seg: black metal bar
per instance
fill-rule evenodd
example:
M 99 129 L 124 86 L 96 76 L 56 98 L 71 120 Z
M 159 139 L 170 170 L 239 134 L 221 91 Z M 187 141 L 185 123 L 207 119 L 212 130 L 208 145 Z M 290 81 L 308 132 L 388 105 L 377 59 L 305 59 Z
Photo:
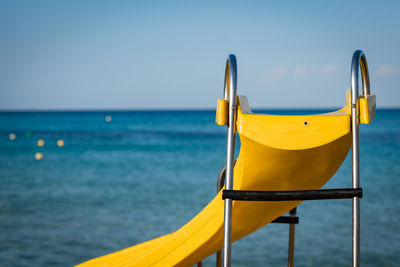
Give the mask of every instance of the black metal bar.
M 343 188 L 341 189 L 331 189 L 311 190 L 289 191 L 256 191 L 234 190 L 223 190 L 222 196 L 223 200 L 228 198 L 233 200 L 252 201 L 287 201 L 310 200 L 337 199 L 343 199 L 357 197 L 362 198 L 362 188 L 351 189 L 353 188 Z
M 289 227 L 289 231 L 288 250 L 288 267 L 294 267 L 294 258 L 295 240 L 295 224 L 290 224 Z M 296 216 L 297 208 L 293 208 L 295 209 L 290 210 L 289 214 L 291 218 L 294 218 Z
M 273 221 L 271 222 L 273 223 L 277 223 L 294 224 L 298 224 L 299 222 L 299 218 L 297 217 L 283 216 L 281 216 L 279 217 Z

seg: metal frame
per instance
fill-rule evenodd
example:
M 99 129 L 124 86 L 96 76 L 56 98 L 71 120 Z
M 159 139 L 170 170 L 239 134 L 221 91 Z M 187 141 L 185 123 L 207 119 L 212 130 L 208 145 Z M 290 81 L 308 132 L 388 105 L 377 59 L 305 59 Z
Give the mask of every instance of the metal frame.
M 370 95 L 370 85 L 367 61 L 365 55 L 361 50 L 356 50 L 353 55 L 351 67 L 351 115 L 352 119 L 351 123 L 352 135 L 352 189 L 307 190 L 303 191 L 276 191 L 272 192 L 264 191 L 237 191 L 233 190 L 233 175 L 234 155 L 235 133 L 236 109 L 237 75 L 237 67 L 236 58 L 232 53 L 228 56 L 225 73 L 224 99 L 229 100 L 229 120 L 227 134 L 226 186 L 222 196 L 225 201 L 223 255 L 223 267 L 231 267 L 232 200 L 282 201 L 299 200 L 309 200 L 328 199 L 351 198 L 353 202 L 352 223 L 352 267 L 360 267 L 360 199 L 363 195 L 360 186 L 359 134 L 358 115 L 359 83 L 360 69 L 361 69 L 363 92 L 364 97 Z M 294 262 L 294 223 L 290 223 L 289 240 L 288 266 L 293 266 Z M 296 217 L 296 208 L 290 212 L 290 217 Z M 217 253 L 217 267 L 220 261 Z M 218 184 L 222 184 L 219 180 Z
M 352 116 L 352 178 L 352 184 L 353 188 L 360 188 L 360 171 L 359 148 L 358 102 L 359 94 L 359 70 L 361 69 L 363 92 L 365 97 L 370 94 L 370 85 L 367 61 L 365 55 L 362 50 L 356 50 L 353 55 L 351 69 L 351 100 L 352 108 L 351 112 Z M 353 207 L 352 212 L 353 216 L 352 237 L 352 249 L 353 267 L 357 267 L 360 266 L 360 197 L 353 197 Z
M 331 189 L 309 190 L 283 191 L 257 191 L 235 190 L 224 190 L 222 196 L 223 200 L 228 198 L 233 200 L 248 201 L 296 201 L 315 200 L 338 199 L 351 199 L 355 197 L 362 198 L 362 188 L 340 188 L 338 189 Z
M 228 57 L 226 64 L 224 92 L 224 98 L 229 101 L 229 117 L 227 133 L 227 143 L 226 172 L 225 187 L 228 191 L 233 189 L 233 177 L 234 157 L 235 135 L 236 109 L 237 81 L 237 65 L 236 56 L 231 53 Z M 223 267 L 229 267 L 231 264 L 231 246 L 232 242 L 231 238 L 232 232 L 232 199 L 225 199 L 224 208 L 224 224 L 223 255 Z
M 294 223 L 290 223 L 289 227 L 289 231 L 288 250 L 288 267 L 294 267 L 294 257 L 295 239 L 295 225 Z M 289 213 L 291 218 L 296 218 L 296 216 L 297 208 L 293 208 Z

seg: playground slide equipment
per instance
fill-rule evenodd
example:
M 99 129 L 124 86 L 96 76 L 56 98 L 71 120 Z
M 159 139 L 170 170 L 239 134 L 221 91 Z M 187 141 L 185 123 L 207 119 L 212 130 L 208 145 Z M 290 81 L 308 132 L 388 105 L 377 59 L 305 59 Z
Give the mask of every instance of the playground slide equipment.
M 255 191 L 282 191 L 318 190 L 332 177 L 341 165 L 353 143 L 353 151 L 358 153 L 358 123 L 371 123 L 375 114 L 375 95 L 370 95 L 367 63 L 364 54 L 359 50 L 353 55 L 352 76 L 352 92 L 348 90 L 345 107 L 335 112 L 318 115 L 305 115 L 289 116 L 254 114 L 250 110 L 246 97 L 236 95 L 236 59 L 234 55 L 228 56 L 225 78 L 224 99 L 218 100 L 216 121 L 220 125 L 228 125 L 226 184 L 226 192 Z M 77 266 L 192 266 L 212 254 L 224 248 L 224 266 L 230 266 L 230 249 L 231 243 L 259 229 L 300 204 L 302 200 L 280 201 L 232 201 L 232 197 L 223 197 L 223 189 L 216 196 L 201 212 L 185 225 L 175 232 L 83 263 Z M 235 131 L 239 134 L 241 144 L 239 155 L 235 165 L 233 157 Z M 358 76 L 359 66 L 362 68 L 364 93 L 362 97 L 358 97 Z M 356 212 L 360 194 L 354 197 Z M 352 171 L 359 182 L 359 173 Z M 354 140 L 354 131 L 357 131 L 357 140 Z M 360 188 L 356 179 L 355 189 Z M 354 234 L 360 236 L 356 229 Z

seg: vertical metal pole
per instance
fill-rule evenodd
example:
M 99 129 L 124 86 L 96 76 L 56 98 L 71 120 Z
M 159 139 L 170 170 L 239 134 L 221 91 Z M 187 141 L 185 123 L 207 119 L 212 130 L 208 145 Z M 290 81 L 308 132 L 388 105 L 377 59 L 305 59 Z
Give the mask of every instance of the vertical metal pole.
M 222 253 L 221 251 L 218 251 L 216 255 L 216 267 L 221 267 Z
M 359 91 L 359 70 L 361 69 L 363 89 L 364 96 L 369 95 L 370 93 L 370 88 L 368 68 L 366 58 L 361 50 L 356 50 L 353 55 L 351 70 L 351 103 L 352 123 L 351 121 L 352 129 L 352 184 L 353 188 L 360 188 L 360 170 L 359 147 L 358 103 Z M 353 253 L 353 267 L 360 267 L 360 197 L 353 197 L 353 207 L 352 211 L 353 215 L 352 233 Z
M 224 166 L 221 170 L 218 176 L 217 183 L 217 195 L 219 192 L 223 187 L 225 182 L 226 172 L 226 166 Z M 221 267 L 222 265 L 222 252 L 220 249 L 216 254 L 216 267 Z
M 289 235 L 288 254 L 288 267 L 293 267 L 294 265 L 294 257 L 295 239 L 295 224 L 293 223 L 291 223 L 289 227 Z M 292 218 L 296 216 L 296 212 L 297 208 L 295 208 L 290 211 L 290 217 L 292 217 Z
M 227 136 L 227 143 L 226 174 L 225 187 L 228 191 L 233 189 L 233 175 L 234 157 L 235 135 L 236 109 L 236 102 L 237 80 L 237 70 L 236 57 L 232 54 L 230 54 L 227 60 L 225 76 L 225 96 L 229 87 L 229 120 Z M 224 240 L 223 244 L 224 248 L 223 259 L 223 267 L 231 267 L 231 247 L 232 239 L 231 241 L 232 229 L 232 199 L 225 199 L 224 228 Z
M 359 133 L 357 105 L 358 103 L 358 87 L 359 65 L 359 56 L 355 53 L 353 57 L 352 67 L 351 72 L 352 112 L 352 179 L 352 184 L 353 188 L 358 188 L 360 179 L 359 174 Z M 360 201 L 358 197 L 354 197 L 352 203 L 353 204 L 352 211 L 353 216 L 352 229 L 352 243 L 353 267 L 357 267 L 361 265 L 359 261 L 360 257 Z

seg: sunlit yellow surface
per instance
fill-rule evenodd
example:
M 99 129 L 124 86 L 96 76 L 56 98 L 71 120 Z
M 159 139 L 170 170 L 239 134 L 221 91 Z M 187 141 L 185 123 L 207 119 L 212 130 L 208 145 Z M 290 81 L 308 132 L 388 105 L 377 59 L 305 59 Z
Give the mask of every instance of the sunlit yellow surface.
M 364 96 L 359 99 L 359 122 L 363 124 L 370 124 L 375 117 L 376 101 L 376 96 L 374 95 L 366 95 L 368 96 Z
M 216 115 L 216 123 L 219 125 L 228 125 L 228 118 L 229 114 L 228 109 L 229 101 L 224 99 L 218 99 Z
M 343 109 L 329 114 L 302 116 L 291 116 L 244 114 L 244 101 L 240 99 L 237 115 L 236 129 L 239 134 L 241 143 L 240 152 L 234 170 L 234 190 L 303 190 L 320 188 L 332 177 L 344 160 L 351 146 L 350 123 L 351 119 L 349 102 Z M 220 192 L 200 213 L 185 225 L 175 232 L 114 253 L 85 262 L 78 266 L 189 266 L 193 265 L 222 248 L 223 232 L 224 203 Z M 300 204 L 300 201 L 280 202 L 241 202 L 233 201 L 233 226 L 232 237 L 234 241 L 239 239 L 255 231 Z M 221 115 L 218 119 L 221 123 L 226 121 Z M 111 232 L 119 229 L 110 229 Z

